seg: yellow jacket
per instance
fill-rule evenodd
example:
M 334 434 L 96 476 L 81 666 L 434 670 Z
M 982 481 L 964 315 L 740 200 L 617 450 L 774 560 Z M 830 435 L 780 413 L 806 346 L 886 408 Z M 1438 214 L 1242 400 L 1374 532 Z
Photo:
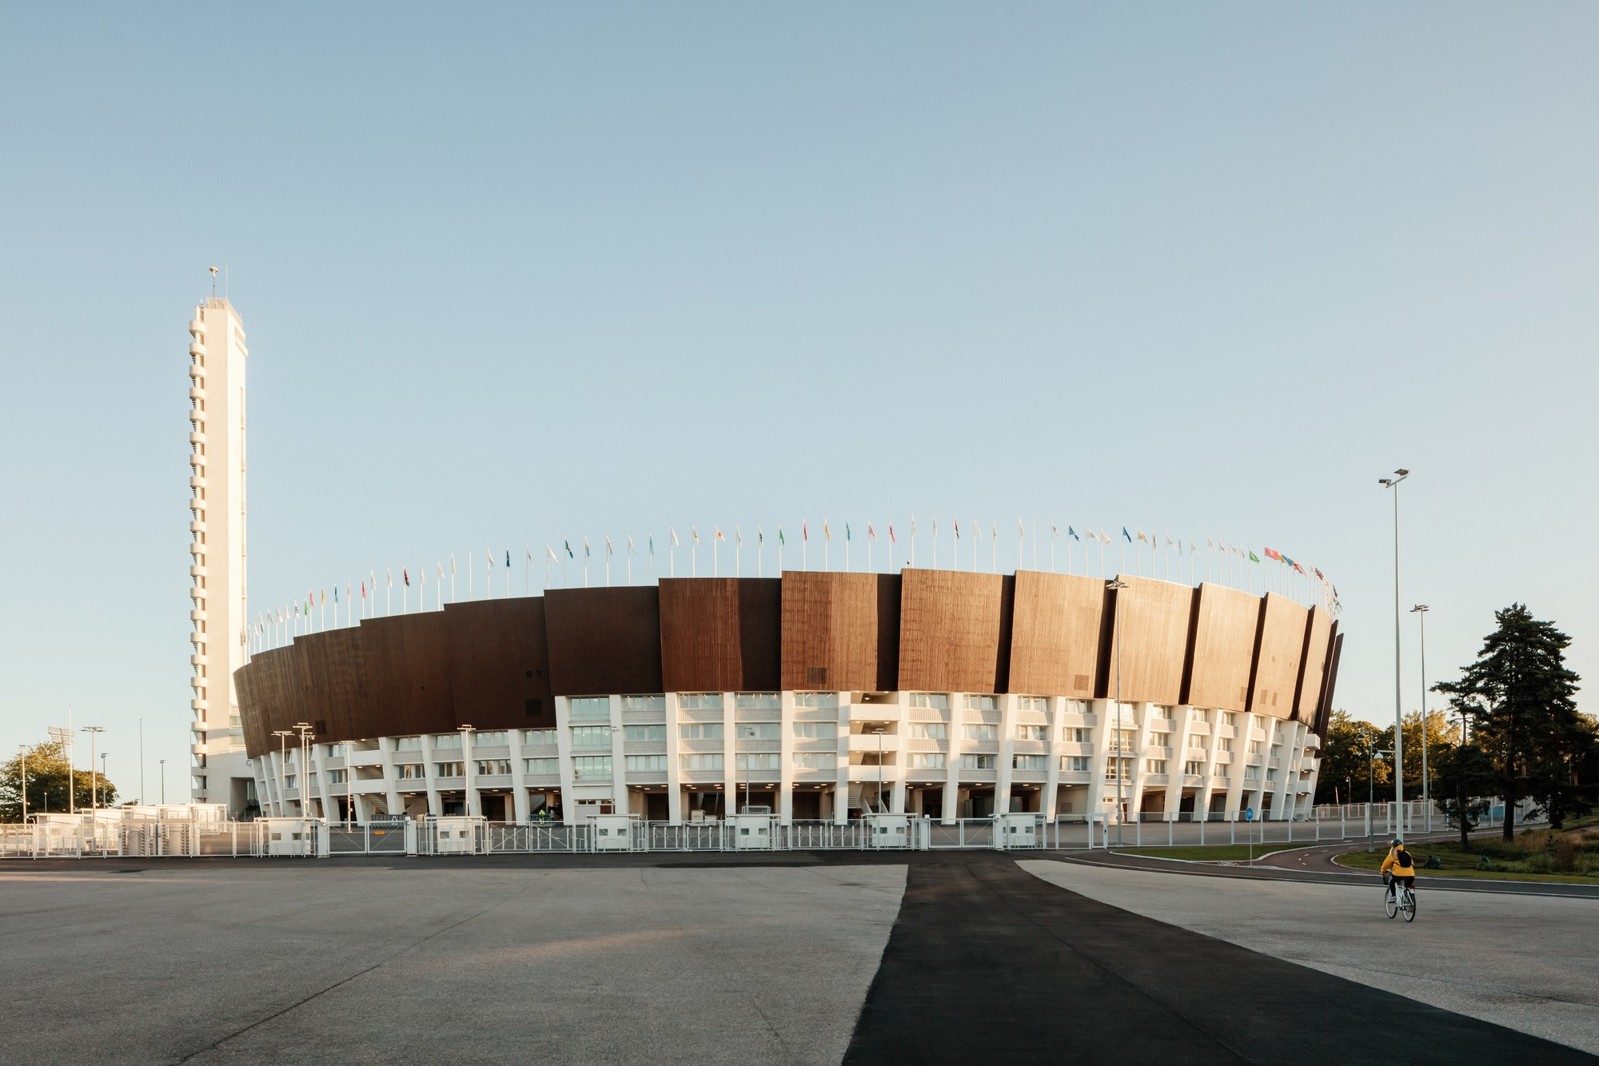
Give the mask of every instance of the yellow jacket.
M 1379 872 L 1385 874 L 1391 872 L 1397 877 L 1414 877 L 1416 873 L 1415 861 L 1414 856 L 1405 849 L 1404 845 L 1395 845 L 1389 852 L 1382 863 Z M 1401 852 L 1411 857 L 1412 865 L 1408 867 L 1399 866 L 1398 856 Z

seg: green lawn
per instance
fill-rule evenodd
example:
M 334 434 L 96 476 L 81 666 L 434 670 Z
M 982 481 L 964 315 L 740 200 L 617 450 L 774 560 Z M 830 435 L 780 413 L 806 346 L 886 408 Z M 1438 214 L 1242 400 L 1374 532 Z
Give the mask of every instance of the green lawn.
M 1266 854 L 1284 850 L 1289 847 L 1299 848 L 1313 845 L 1309 843 L 1298 843 L 1291 845 L 1275 842 L 1266 844 L 1255 844 L 1252 853 L 1248 845 L 1222 845 L 1122 848 L 1112 849 L 1118 853 L 1170 859 L 1179 859 L 1200 862 L 1218 862 L 1247 861 L 1251 855 L 1257 859 Z
M 1496 833 L 1480 832 L 1472 837 L 1469 850 L 1463 850 L 1457 840 L 1418 842 L 1409 849 L 1415 857 L 1418 878 L 1440 877 L 1580 883 L 1599 883 L 1599 833 L 1592 828 L 1592 819 L 1583 819 L 1584 827 L 1557 834 L 1544 828 L 1520 832 L 1512 843 L 1506 845 Z M 1335 862 L 1350 869 L 1377 871 L 1388 851 L 1385 847 L 1373 851 L 1353 850 L 1339 855 Z M 1436 858 L 1442 865 L 1442 869 L 1426 869 L 1429 858 Z

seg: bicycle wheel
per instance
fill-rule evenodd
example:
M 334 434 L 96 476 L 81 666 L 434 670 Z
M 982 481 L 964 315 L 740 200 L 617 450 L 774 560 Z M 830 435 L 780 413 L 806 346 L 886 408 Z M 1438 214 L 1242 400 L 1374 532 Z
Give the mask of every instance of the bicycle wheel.
M 1393 919 L 1398 911 L 1398 902 L 1395 894 L 1385 894 L 1384 899 L 1384 905 L 1387 918 Z
M 1413 891 L 1407 891 L 1405 895 L 1405 899 L 1403 909 L 1405 922 L 1413 922 L 1416 916 L 1416 898 Z

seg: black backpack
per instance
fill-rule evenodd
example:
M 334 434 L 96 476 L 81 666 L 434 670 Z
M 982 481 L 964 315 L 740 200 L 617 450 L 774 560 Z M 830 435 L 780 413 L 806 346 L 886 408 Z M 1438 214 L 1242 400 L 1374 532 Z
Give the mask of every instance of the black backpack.
M 1413 868 L 1413 861 L 1409 851 L 1399 851 L 1396 856 L 1396 865 L 1401 868 L 1408 870 Z

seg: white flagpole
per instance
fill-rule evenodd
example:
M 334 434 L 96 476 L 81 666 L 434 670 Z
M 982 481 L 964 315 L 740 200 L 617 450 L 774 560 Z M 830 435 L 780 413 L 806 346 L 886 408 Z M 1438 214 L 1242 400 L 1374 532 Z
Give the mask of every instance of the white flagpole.
M 469 549 L 468 565 L 469 585 L 469 599 L 474 598 L 474 584 L 473 551 Z

